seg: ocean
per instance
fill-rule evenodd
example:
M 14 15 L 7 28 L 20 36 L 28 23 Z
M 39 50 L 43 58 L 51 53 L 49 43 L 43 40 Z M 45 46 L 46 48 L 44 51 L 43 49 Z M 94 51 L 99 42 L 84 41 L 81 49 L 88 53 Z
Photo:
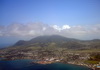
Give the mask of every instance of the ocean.
M 44 64 L 33 64 L 32 61 L 34 60 L 26 60 L 22 59 L 24 60 L 18 60 L 4 61 L 0 61 L 0 70 L 90 70 L 88 67 L 75 65 L 71 64 L 55 63 L 49 64 L 42 65 Z

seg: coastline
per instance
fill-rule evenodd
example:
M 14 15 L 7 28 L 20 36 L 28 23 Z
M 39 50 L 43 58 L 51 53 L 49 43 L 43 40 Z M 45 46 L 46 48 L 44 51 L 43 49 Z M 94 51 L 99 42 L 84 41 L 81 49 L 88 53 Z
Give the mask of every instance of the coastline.
M 45 60 L 39 59 L 34 61 L 33 59 L 29 59 L 27 60 L 32 60 L 31 64 L 32 63 L 42 64 L 46 64 L 59 63 L 70 64 L 75 65 L 87 67 L 91 70 L 98 70 L 94 67 L 90 65 L 92 64 L 88 64 L 82 63 L 84 64 L 80 63 L 78 63 L 71 61 L 73 62 L 65 62 L 62 60 L 60 60 L 56 59 L 56 60 L 52 58 L 53 59 L 49 60 L 43 59 Z M 24 60 L 22 59 L 8 59 L 4 58 L 2 59 L 1 57 L 1 61 L 5 61 L 14 60 Z
M 89 68 L 89 70 L 94 70 L 92 68 L 82 65 L 74 64 L 61 62 L 60 61 L 58 62 L 52 62 L 54 61 L 50 62 L 50 61 L 46 63 L 39 63 L 38 61 L 34 61 L 33 58 L 31 62 L 29 62 L 29 64 L 33 64 L 33 63 L 45 65 L 54 63 L 58 63 L 69 64 L 76 66 L 80 66 Z M 11 61 L 9 60 L 0 60 L 1 61 Z M 19 60 L 24 60 L 22 59 L 17 59 L 14 61 Z M 30 60 L 32 59 L 27 59 Z M 15 60 L 10 60 L 13 61 Z M 27 60 L 26 58 L 25 60 Z
M 70 63 L 60 62 L 52 62 L 54 61 L 50 62 L 40 61 L 36 62 L 31 62 L 34 63 L 41 64 L 45 65 L 43 64 L 47 65 L 46 64 L 58 63 L 69 64 L 77 66 L 87 67 L 88 68 L 91 70 L 96 70 L 93 68 L 85 65 L 77 64 Z

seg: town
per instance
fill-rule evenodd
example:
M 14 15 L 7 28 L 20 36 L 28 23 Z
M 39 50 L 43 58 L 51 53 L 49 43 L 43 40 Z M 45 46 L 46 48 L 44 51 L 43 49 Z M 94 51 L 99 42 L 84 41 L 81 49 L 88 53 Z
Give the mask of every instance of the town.
M 28 59 L 37 60 L 35 63 L 34 61 L 31 63 L 45 64 L 49 64 L 57 62 L 65 63 L 70 64 L 72 64 L 86 66 L 93 69 L 94 70 L 100 70 L 100 51 L 95 52 L 83 51 L 69 51 L 63 48 L 62 50 L 62 48 L 50 49 L 44 48 L 46 49 L 42 48 L 37 48 L 34 50 L 28 50 L 30 49 L 24 50 L 18 50 L 10 49 L 9 51 L 1 50 L 0 53 L 0 58 L 6 58 L 2 60 L 9 60 L 24 59 Z

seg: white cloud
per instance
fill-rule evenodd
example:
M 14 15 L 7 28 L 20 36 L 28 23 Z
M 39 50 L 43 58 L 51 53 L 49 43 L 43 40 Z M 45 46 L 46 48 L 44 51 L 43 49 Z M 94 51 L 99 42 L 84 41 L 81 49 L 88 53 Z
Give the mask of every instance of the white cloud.
M 52 26 L 52 27 L 60 32 L 62 30 L 59 26 L 55 25 Z
M 61 27 L 57 25 L 53 25 L 52 27 L 60 32 L 61 32 L 61 30 L 69 29 L 72 28 L 68 25 L 64 25 Z
M 87 26 L 83 25 L 85 26 L 79 26 L 81 25 L 76 26 L 62 25 L 64 26 L 53 25 L 51 26 L 46 24 L 40 23 L 33 23 L 21 24 L 17 23 L 15 24 L 11 24 L 5 27 L 6 26 L 0 26 L 0 34 L 1 38 L 3 36 L 15 36 L 20 37 L 21 36 L 30 37 L 34 37 L 42 35 L 51 35 L 55 34 L 58 35 L 56 34 L 60 35 L 73 38 L 83 39 L 87 39 L 100 38 L 100 24 L 91 25 Z
M 63 25 L 62 27 L 62 31 L 64 29 L 68 29 L 72 28 L 68 25 Z
M 33 30 L 29 31 L 30 36 L 31 35 L 34 35 L 36 33 L 34 32 L 36 31 Z
M 43 31 L 47 30 L 46 29 L 46 27 L 43 27 Z

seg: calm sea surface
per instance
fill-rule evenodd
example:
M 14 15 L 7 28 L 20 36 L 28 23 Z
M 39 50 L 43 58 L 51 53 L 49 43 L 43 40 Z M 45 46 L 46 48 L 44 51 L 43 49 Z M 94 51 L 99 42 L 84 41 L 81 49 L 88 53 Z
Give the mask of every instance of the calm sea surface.
M 91 70 L 88 68 L 83 66 L 79 66 L 70 64 L 56 63 L 44 65 L 38 64 L 34 64 L 30 63 L 34 60 L 14 60 L 10 61 L 0 61 L 0 70 Z

